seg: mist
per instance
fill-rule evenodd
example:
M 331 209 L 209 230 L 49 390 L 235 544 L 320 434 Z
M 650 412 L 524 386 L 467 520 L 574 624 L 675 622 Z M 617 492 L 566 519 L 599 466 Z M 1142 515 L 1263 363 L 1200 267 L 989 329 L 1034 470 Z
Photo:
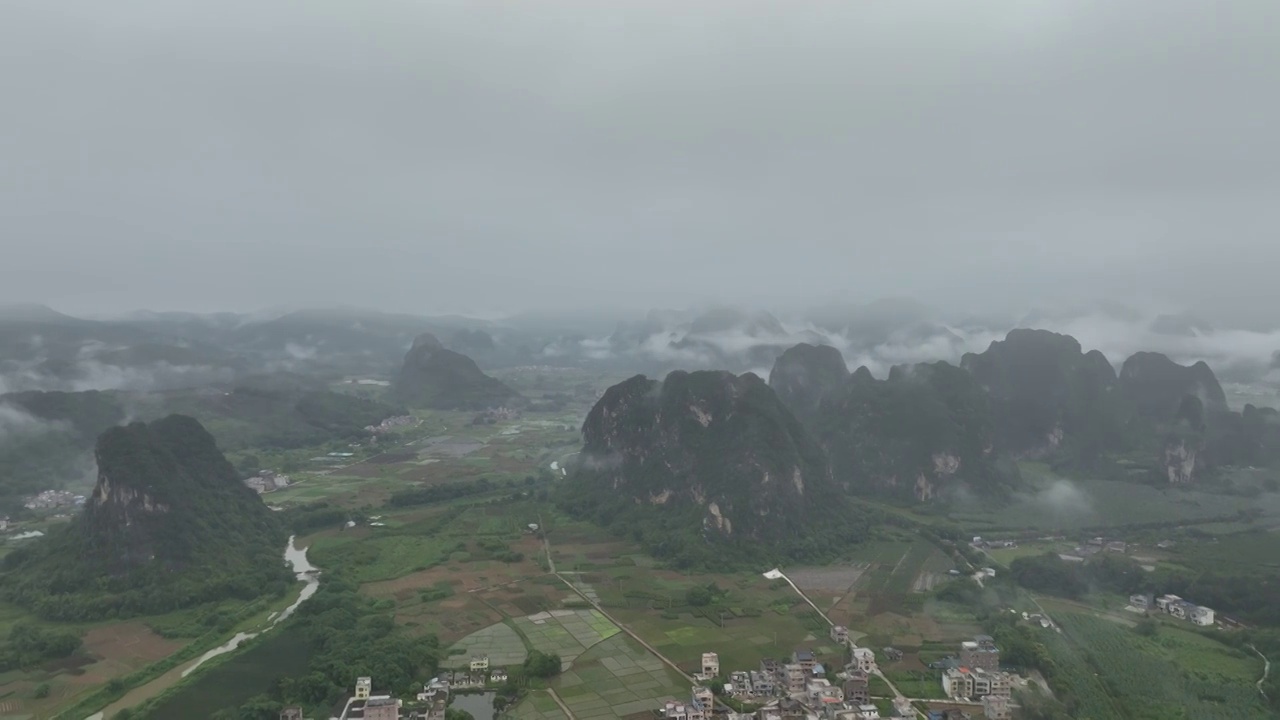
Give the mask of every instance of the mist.
M 1189 0 L 1159 4 L 994 0 L 796 5 L 723 0 L 511 3 L 269 0 L 101 2 L 13 0 L 0 6 L 0 86 L 6 87 L 6 111 L 0 118 L 0 217 L 9 252 L 0 267 L 0 301 L 38 301 L 78 315 L 144 308 L 252 312 L 262 308 L 349 305 L 416 313 L 501 314 L 729 303 L 776 307 L 910 295 L 937 305 L 984 311 L 1108 298 L 1187 308 L 1242 327 L 1275 326 L 1280 215 L 1280 6 L 1272 0 L 1239 0 L 1226 12 Z M 1179 344 L 1179 352 L 1255 355 L 1253 335 Z M 916 349 L 887 347 L 868 354 L 869 363 L 913 359 Z M 1097 344 L 1126 346 L 1113 327 L 1099 326 Z

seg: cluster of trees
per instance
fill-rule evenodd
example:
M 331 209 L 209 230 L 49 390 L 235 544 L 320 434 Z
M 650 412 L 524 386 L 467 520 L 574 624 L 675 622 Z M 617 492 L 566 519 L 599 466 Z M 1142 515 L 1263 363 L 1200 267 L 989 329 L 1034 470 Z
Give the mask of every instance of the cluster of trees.
M 531 678 L 547 679 L 560 674 L 562 666 L 560 655 L 553 653 L 547 653 L 534 649 L 529 654 L 523 664 L 524 676 Z
M 423 682 L 436 674 L 442 651 L 435 636 L 411 637 L 396 626 L 391 615 L 380 610 L 377 602 L 359 595 L 357 584 L 327 574 L 316 594 L 299 608 L 287 629 L 302 632 L 308 644 L 308 668 L 306 673 L 278 678 L 269 692 L 250 699 L 237 708 L 222 710 L 212 716 L 217 720 L 276 720 L 282 707 L 297 704 L 309 710 L 308 716 L 327 717 L 331 708 L 349 695 L 355 677 L 372 676 L 380 688 L 402 697 L 416 694 Z
M 496 484 L 487 479 L 481 478 L 480 480 L 426 486 L 409 490 L 400 491 L 392 494 L 389 500 L 389 504 L 394 507 L 401 507 L 430 504 L 485 493 L 498 488 Z
M 46 629 L 26 623 L 18 623 L 12 627 L 6 641 L 0 645 L 0 672 L 30 667 L 45 661 L 69 656 L 79 649 L 82 643 L 79 635 L 70 631 Z
M 1051 552 L 1043 555 L 1018 558 L 1011 563 L 1009 572 L 1018 584 L 1028 589 L 1065 597 L 1077 597 L 1092 591 L 1104 591 L 1122 594 L 1147 593 L 1158 595 L 1171 593 L 1186 597 L 1247 622 L 1280 627 L 1280 579 L 1273 570 L 1260 568 L 1253 575 L 1217 571 L 1210 569 L 1195 572 L 1162 568 L 1152 573 L 1145 572 L 1132 559 L 1106 554 L 1084 563 L 1067 563 Z

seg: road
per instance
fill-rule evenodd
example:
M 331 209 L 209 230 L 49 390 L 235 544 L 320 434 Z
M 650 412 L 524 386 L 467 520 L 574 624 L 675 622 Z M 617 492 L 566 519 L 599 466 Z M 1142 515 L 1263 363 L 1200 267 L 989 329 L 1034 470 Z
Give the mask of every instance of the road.
M 772 578 L 780 578 L 785 580 L 805 602 L 809 604 L 830 627 L 835 625 L 826 614 L 784 573 L 780 569 L 775 569 L 765 573 L 765 577 Z M 891 690 L 897 698 L 905 697 L 877 666 L 874 672 Z M 916 711 L 919 717 L 926 717 L 918 709 Z M 850 642 L 851 647 L 854 644 Z

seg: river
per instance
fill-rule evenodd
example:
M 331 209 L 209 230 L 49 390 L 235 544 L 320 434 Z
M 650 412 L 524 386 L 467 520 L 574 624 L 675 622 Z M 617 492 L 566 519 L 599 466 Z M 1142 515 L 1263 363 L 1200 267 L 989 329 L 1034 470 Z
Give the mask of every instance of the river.
M 132 689 L 123 697 L 103 710 L 90 716 L 85 720 L 101 720 L 126 708 L 132 707 L 159 694 L 190 674 L 213 658 L 233 651 L 249 640 L 271 630 L 288 617 L 304 602 L 315 594 L 319 586 L 319 570 L 309 563 L 306 548 L 297 548 L 294 543 L 295 537 L 291 535 L 284 551 L 284 558 L 294 572 L 298 580 L 305 583 L 297 599 L 284 610 L 270 618 L 270 624 L 261 631 L 248 633 L 241 632 L 232 637 L 228 642 L 205 653 L 196 659 L 175 667 L 147 684 Z

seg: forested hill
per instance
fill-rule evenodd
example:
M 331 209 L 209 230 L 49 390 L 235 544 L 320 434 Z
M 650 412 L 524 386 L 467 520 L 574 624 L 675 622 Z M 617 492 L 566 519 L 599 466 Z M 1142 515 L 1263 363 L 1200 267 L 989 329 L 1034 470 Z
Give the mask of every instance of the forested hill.
M 253 598 L 268 590 L 282 590 L 290 579 L 281 558 L 286 533 L 257 495 L 242 483 L 208 432 L 193 418 L 173 415 L 149 424 L 141 422 L 109 429 L 100 436 L 95 450 L 99 480 L 79 517 L 44 540 L 10 553 L 4 560 L 0 593 L 9 601 L 28 606 L 44 617 L 74 620 L 152 613 L 224 597 Z
M 500 381 L 485 374 L 470 357 L 445 348 L 433 334 L 425 333 L 416 338 L 404 361 L 392 387 L 392 395 L 402 404 L 416 408 L 461 409 L 482 409 L 520 401 L 520 395 Z
M 660 382 L 639 375 L 609 388 L 589 414 L 583 426 L 584 446 L 580 461 L 560 490 L 561 503 L 576 515 L 590 517 L 642 539 L 655 554 L 689 565 L 710 565 L 739 551 L 763 558 L 810 557 L 864 531 L 864 521 L 832 479 L 822 450 L 764 382 L 754 375 L 712 371 L 676 372 Z

